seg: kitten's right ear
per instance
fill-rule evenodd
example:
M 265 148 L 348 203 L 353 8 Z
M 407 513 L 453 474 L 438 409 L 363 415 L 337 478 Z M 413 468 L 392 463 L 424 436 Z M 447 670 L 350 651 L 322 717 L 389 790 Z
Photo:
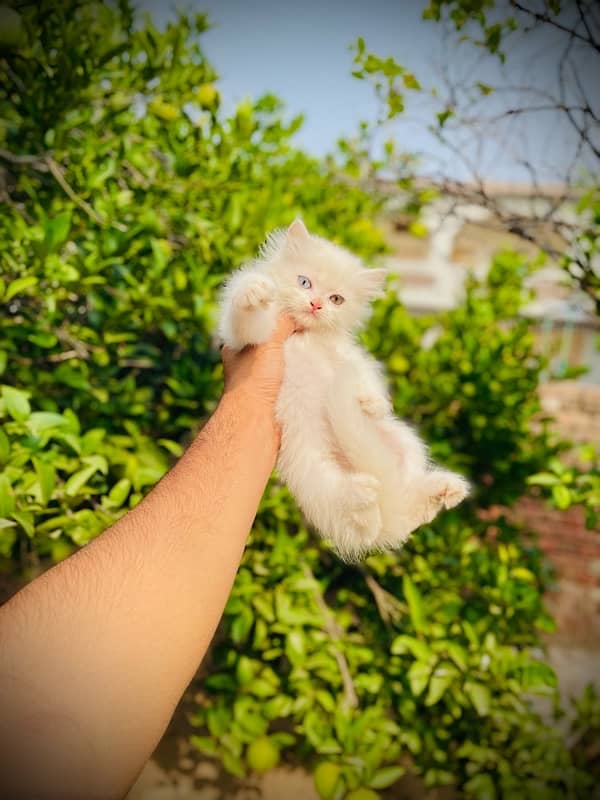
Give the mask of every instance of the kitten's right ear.
M 309 238 L 310 235 L 304 223 L 300 218 L 296 218 L 296 220 L 291 224 L 287 230 L 287 237 L 289 241 L 298 243 Z

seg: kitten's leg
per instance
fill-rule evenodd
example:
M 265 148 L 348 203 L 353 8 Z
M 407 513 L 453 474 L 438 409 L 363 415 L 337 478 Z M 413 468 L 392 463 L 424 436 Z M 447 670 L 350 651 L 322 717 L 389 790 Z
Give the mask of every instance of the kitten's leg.
M 381 500 L 384 532 L 379 540 L 380 544 L 397 545 L 406 540 L 411 532 L 421 525 L 431 522 L 442 508 L 452 508 L 464 499 L 469 491 L 468 482 L 461 476 L 446 470 L 430 468 L 425 444 L 409 426 L 397 419 L 387 418 L 376 423 L 382 437 L 394 451 L 399 469 L 395 481 L 382 487 Z
M 347 471 L 341 468 L 330 455 L 303 439 L 291 442 L 284 432 L 277 469 L 292 492 L 309 521 L 327 538 L 331 538 L 342 555 L 352 557 L 370 548 L 381 532 L 381 518 L 378 506 L 379 481 L 371 475 Z
M 220 335 L 226 345 L 238 350 L 249 344 L 259 344 L 267 340 L 273 331 L 276 323 L 277 309 L 275 301 L 276 287 L 269 277 L 255 270 L 240 270 L 232 276 L 225 288 L 222 305 L 222 316 L 219 328 Z

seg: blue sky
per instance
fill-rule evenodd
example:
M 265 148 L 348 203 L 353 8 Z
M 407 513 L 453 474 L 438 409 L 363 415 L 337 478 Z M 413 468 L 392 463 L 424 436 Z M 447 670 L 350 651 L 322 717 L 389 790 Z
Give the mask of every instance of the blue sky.
M 372 88 L 351 76 L 352 56 L 348 46 L 361 34 L 369 49 L 381 56 L 391 55 L 416 74 L 423 86 L 443 88 L 445 80 L 460 88 L 478 81 L 551 91 L 555 82 L 558 39 L 530 37 L 526 48 L 517 43 L 509 53 L 508 68 L 501 69 L 498 61 L 472 47 L 459 46 L 457 35 L 441 25 L 421 20 L 424 3 L 420 0 L 307 0 L 298 3 L 284 0 L 190 0 L 179 7 L 208 12 L 213 28 L 203 36 L 204 49 L 221 76 L 219 85 L 227 108 L 242 99 L 271 91 L 284 99 L 290 114 L 304 113 L 306 120 L 295 141 L 318 156 L 332 150 L 338 137 L 352 135 L 361 119 L 372 120 L 377 112 Z M 541 182 L 552 182 L 564 178 L 575 143 L 570 129 L 556 114 L 539 112 L 485 125 L 483 136 L 467 133 L 452 135 L 450 148 L 442 146 L 427 133 L 427 124 L 432 118 L 435 101 L 422 94 L 413 96 L 402 120 L 387 131 L 406 150 L 421 154 L 421 172 L 468 179 L 473 168 L 485 177 L 500 180 L 530 180 L 532 167 Z M 492 116 L 521 102 L 528 93 L 513 91 L 485 99 L 486 111 Z M 161 0 L 138 0 L 138 7 L 149 10 L 160 23 L 173 13 Z M 592 90 L 598 100 L 598 86 Z

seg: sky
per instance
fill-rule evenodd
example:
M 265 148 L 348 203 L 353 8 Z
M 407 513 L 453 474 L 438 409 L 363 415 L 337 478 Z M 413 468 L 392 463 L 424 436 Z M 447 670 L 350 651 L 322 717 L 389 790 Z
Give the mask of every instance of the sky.
M 361 35 L 369 50 L 382 57 L 391 55 L 415 74 L 424 88 L 436 87 L 442 96 L 451 91 L 463 97 L 475 81 L 513 87 L 512 91 L 496 92 L 471 108 L 469 113 L 490 118 L 488 122 L 450 135 L 450 146 L 442 146 L 426 130 L 441 102 L 426 93 L 412 94 L 404 116 L 381 133 L 381 139 L 392 135 L 401 149 L 420 155 L 419 168 L 422 173 L 464 179 L 472 178 L 474 173 L 493 180 L 531 181 L 533 173 L 540 183 L 562 182 L 572 168 L 571 178 L 578 174 L 581 166 L 597 168 L 597 161 L 584 154 L 572 165 L 576 142 L 571 126 L 556 112 L 533 112 L 498 121 L 499 112 L 524 104 L 542 105 L 539 92 L 557 93 L 557 61 L 561 35 L 530 36 L 526 44 L 517 42 L 508 50 L 507 67 L 478 48 L 460 45 L 458 35 L 446 26 L 422 20 L 423 0 L 188 0 L 178 7 L 196 12 L 206 11 L 213 26 L 203 37 L 203 48 L 220 75 L 219 85 L 226 108 L 233 108 L 238 101 L 271 92 L 283 98 L 290 115 L 305 114 L 305 123 L 296 136 L 295 142 L 318 156 L 334 149 L 337 138 L 354 134 L 360 120 L 373 121 L 378 110 L 372 88 L 351 76 L 353 56 L 349 46 Z M 173 14 L 173 9 L 160 0 L 138 0 L 137 6 L 150 11 L 160 25 Z M 600 81 L 593 80 L 590 61 L 579 64 L 596 107 L 600 109 Z

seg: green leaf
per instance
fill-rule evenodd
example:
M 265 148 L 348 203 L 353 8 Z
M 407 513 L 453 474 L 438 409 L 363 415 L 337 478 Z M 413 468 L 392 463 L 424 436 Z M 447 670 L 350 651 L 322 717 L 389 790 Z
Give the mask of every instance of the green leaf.
M 16 523 L 13 521 L 0 518 L 0 556 L 6 558 L 10 558 L 14 545 L 17 540 L 17 535 L 15 531 Z
M 484 685 L 480 683 L 472 681 L 467 681 L 464 685 L 464 692 L 471 701 L 480 716 L 485 716 L 489 713 L 491 698 L 489 689 Z
M 108 498 L 113 506 L 117 508 L 121 507 L 125 501 L 131 489 L 131 481 L 125 478 L 120 480 L 113 486 L 108 495 Z
M 425 706 L 432 706 L 437 704 L 456 677 L 457 673 L 456 669 L 452 666 L 441 666 L 436 668 L 430 679 L 428 692 L 425 701 Z
M 30 413 L 31 409 L 29 402 L 25 393 L 10 386 L 4 385 L 2 388 L 2 396 L 4 400 L 5 407 L 11 417 L 17 421 L 23 421 L 27 419 Z
M 562 485 L 555 485 L 552 489 L 552 498 L 557 508 L 561 510 L 566 510 L 571 504 L 571 494 L 568 488 Z
M 292 664 L 301 664 L 305 657 L 305 645 L 303 633 L 299 629 L 295 630 L 292 630 L 287 634 L 285 651 L 287 656 Z
M 190 743 L 202 753 L 209 756 L 215 756 L 218 751 L 218 747 L 216 741 L 210 737 L 204 736 L 190 735 Z
M 477 800 L 496 800 L 497 795 L 493 779 L 489 774 L 479 773 L 469 780 L 465 785 L 465 789 Z
M 52 253 L 57 251 L 64 243 L 68 237 L 71 225 L 71 210 L 60 213 L 53 218 L 46 221 L 45 228 L 45 248 L 47 253 Z
M 423 605 L 423 601 L 420 593 L 409 576 L 406 573 L 403 578 L 403 592 L 408 603 L 411 620 L 416 631 L 419 632 L 423 631 L 425 627 L 425 623 Z
M 463 672 L 467 670 L 467 651 L 461 646 L 454 642 L 447 641 L 449 642 L 445 642 L 445 648 L 450 658 L 458 667 Z
M 10 443 L 8 438 L 2 429 L 0 429 L 0 467 L 7 462 L 10 454 Z
M 369 787 L 377 789 L 387 788 L 391 786 L 405 774 L 406 770 L 404 767 L 398 766 L 390 766 L 378 770 L 368 784 Z
M 547 486 L 551 486 L 556 484 L 560 482 L 560 480 L 556 475 L 546 472 L 541 473 L 537 473 L 528 477 L 526 482 L 531 485 Z
M 82 488 L 86 485 L 88 481 L 97 471 L 95 464 L 84 468 L 74 473 L 67 481 L 64 488 L 65 494 L 70 497 L 73 497 L 79 493 Z
M 34 434 L 38 435 L 50 429 L 63 427 L 69 423 L 61 414 L 59 414 L 52 412 L 33 412 L 29 417 L 27 421 L 27 425 Z
M 23 529 L 27 535 L 31 538 L 33 537 L 35 532 L 34 525 L 34 518 L 32 513 L 28 511 L 12 511 L 12 517 Z
M 34 456 L 33 462 L 40 486 L 43 503 L 47 504 L 54 493 L 56 482 L 56 471 L 54 465 Z
M 27 276 L 15 279 L 9 283 L 4 296 L 3 301 L 7 303 L 18 294 L 26 289 L 36 285 L 38 283 L 38 279 L 33 276 Z
M 10 481 L 6 475 L 0 474 L 0 517 L 5 518 L 9 517 L 15 509 L 15 501 Z
M 391 653 L 395 655 L 400 655 L 409 652 L 416 658 L 422 661 L 429 661 L 433 656 L 431 648 L 424 642 L 414 637 L 402 634 L 396 637 L 391 644 Z
M 432 669 L 432 665 L 417 661 L 412 664 L 408 672 L 408 679 L 411 690 L 415 696 L 419 696 L 424 690 L 428 683 Z
M 409 89 L 418 90 L 422 88 L 419 82 L 416 78 L 412 73 L 407 72 L 402 75 L 403 82 L 405 87 Z

